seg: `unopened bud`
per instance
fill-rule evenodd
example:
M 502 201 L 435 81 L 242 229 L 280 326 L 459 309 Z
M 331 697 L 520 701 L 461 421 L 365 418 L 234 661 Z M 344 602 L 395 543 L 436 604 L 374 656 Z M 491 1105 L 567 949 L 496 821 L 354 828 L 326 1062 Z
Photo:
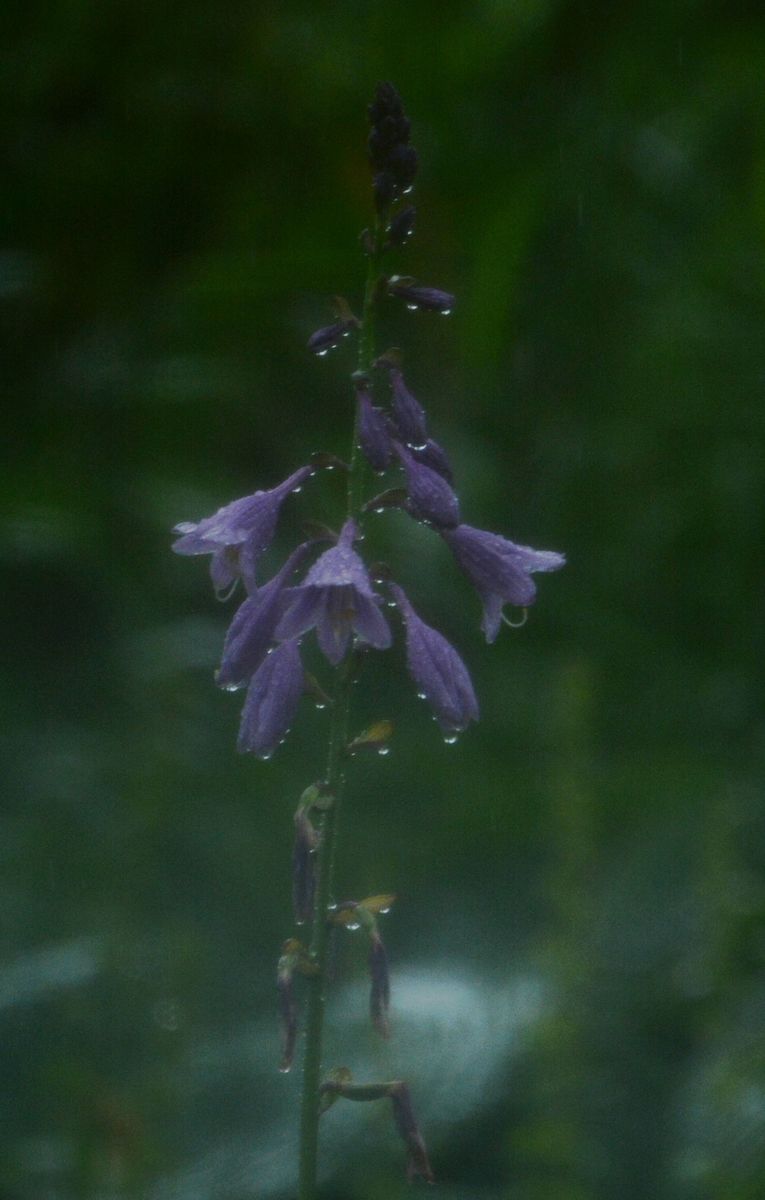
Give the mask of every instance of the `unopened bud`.
M 410 205 L 401 210 L 392 218 L 388 230 L 388 246 L 393 247 L 399 247 L 404 245 L 412 235 L 414 231 L 416 216 L 416 208 Z

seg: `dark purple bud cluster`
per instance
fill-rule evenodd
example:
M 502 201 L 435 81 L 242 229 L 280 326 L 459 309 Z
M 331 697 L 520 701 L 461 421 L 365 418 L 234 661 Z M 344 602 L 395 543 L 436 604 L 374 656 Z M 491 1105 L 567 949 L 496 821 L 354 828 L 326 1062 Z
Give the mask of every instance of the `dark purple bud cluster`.
M 410 134 L 410 123 L 404 111 L 401 99 L 391 83 L 385 82 L 378 85 L 373 102 L 369 106 L 368 111 L 371 128 L 368 140 L 368 153 L 373 172 L 373 189 L 378 212 L 386 212 L 394 201 L 411 190 L 418 168 L 418 158 L 416 150 L 409 144 Z

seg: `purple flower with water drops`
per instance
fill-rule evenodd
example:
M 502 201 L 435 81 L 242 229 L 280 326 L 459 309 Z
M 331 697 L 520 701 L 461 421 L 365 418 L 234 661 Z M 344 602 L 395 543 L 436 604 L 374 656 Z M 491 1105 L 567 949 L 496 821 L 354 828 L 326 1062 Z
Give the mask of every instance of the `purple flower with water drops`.
M 268 653 L 251 680 L 242 713 L 237 745 L 239 752 L 252 752 L 262 758 L 269 758 L 288 733 L 303 691 L 304 677 L 297 639 L 288 639 Z
M 212 554 L 210 570 L 216 591 L 219 595 L 242 577 L 249 591 L 255 587 L 255 571 L 258 559 L 272 541 L 282 504 L 290 493 L 299 489 L 314 469 L 304 465 L 275 488 L 240 498 L 221 508 L 214 514 L 196 523 L 184 522 L 175 527 L 174 532 L 181 535 L 171 548 L 179 555 Z
M 220 687 L 233 690 L 245 685 L 259 667 L 274 639 L 274 631 L 282 611 L 283 594 L 291 575 L 302 563 L 314 543 L 306 541 L 294 551 L 274 577 L 247 597 L 235 614 L 226 636 L 220 668 L 216 676 L 216 682 Z
M 438 312 L 444 315 L 451 313 L 457 300 L 454 295 L 437 288 L 418 285 L 407 277 L 392 276 L 388 282 L 388 291 L 391 296 L 403 299 L 409 308 Z
M 449 459 L 440 444 L 432 439 L 428 439 L 424 446 L 411 448 L 412 456 L 419 462 L 429 467 L 452 485 L 454 481 L 453 473 Z
M 442 529 L 442 535 L 452 551 L 459 566 L 476 588 L 483 602 L 482 626 L 488 643 L 495 640 L 503 619 L 502 610 L 505 603 L 525 608 L 535 601 L 537 587 L 531 577 L 532 573 L 558 571 L 565 563 L 565 556 L 555 551 L 540 551 L 514 543 L 499 535 L 462 524 L 453 529 Z
M 391 220 L 388 229 L 388 245 L 398 247 L 404 245 L 414 232 L 416 217 L 416 208 L 412 206 L 407 206 L 396 214 Z
M 428 521 L 440 529 L 447 529 L 458 525 L 460 520 L 459 502 L 449 483 L 437 472 L 414 458 L 411 453 L 396 442 L 395 448 L 406 475 L 409 512 L 417 519 Z
M 320 648 L 332 665 L 337 665 L 345 655 L 352 630 L 367 644 L 379 649 L 387 649 L 391 643 L 391 632 L 380 609 L 363 561 L 352 547 L 358 533 L 355 522 L 349 519 L 344 525 L 336 545 L 323 553 L 310 569 L 304 582 L 288 592 L 289 601 L 276 630 L 277 638 L 296 638 L 315 627 Z
M 367 387 L 361 386 L 357 393 L 358 415 L 358 433 L 359 443 L 365 456 L 375 471 L 382 472 L 390 465 L 393 455 L 393 449 L 384 414 L 374 406 Z
M 406 386 L 402 373 L 398 368 L 393 367 L 389 370 L 392 390 L 392 407 L 393 419 L 402 440 L 410 447 L 422 447 L 426 444 L 428 437 L 425 411 Z
M 390 589 L 406 625 L 406 650 L 408 667 L 419 693 L 430 705 L 445 736 L 449 738 L 466 728 L 470 722 L 479 720 L 478 704 L 467 668 L 456 651 L 442 634 L 428 625 L 418 616 L 402 588 L 395 584 L 390 584 Z

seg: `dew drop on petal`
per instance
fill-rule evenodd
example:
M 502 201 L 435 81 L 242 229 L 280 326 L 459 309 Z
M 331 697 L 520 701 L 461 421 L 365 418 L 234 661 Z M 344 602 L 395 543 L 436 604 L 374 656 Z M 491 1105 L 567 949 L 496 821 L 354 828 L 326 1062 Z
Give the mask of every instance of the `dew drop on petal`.
M 442 309 L 441 311 L 441 315 L 446 316 L 452 315 L 451 314 L 452 310 L 450 309 Z
M 345 923 L 345 928 L 351 931 L 357 931 L 360 927 L 360 922 L 356 921 L 350 921 Z
M 280 1073 L 284 1074 L 288 1074 L 290 1071 L 290 1065 L 280 1064 L 278 1069 Z
M 426 700 L 426 693 L 422 691 L 418 691 L 420 692 L 417 692 L 417 698 L 421 700 Z
M 414 312 L 418 311 L 418 305 L 416 304 L 407 304 L 406 306 L 409 311 L 413 311 Z
M 232 693 L 242 689 L 246 685 L 243 683 L 237 683 L 226 684 L 223 690 Z
M 451 745 L 455 744 L 458 740 L 458 734 L 455 732 L 450 732 L 443 735 L 443 740 L 446 745 Z
M 391 753 L 390 747 L 386 746 L 378 748 L 377 752 L 379 756 L 387 756 Z
M 317 357 L 321 358 L 326 357 L 328 353 L 328 349 L 323 349 L 317 352 Z
M 299 494 L 302 490 L 302 486 L 297 486 L 292 489 L 292 494 Z

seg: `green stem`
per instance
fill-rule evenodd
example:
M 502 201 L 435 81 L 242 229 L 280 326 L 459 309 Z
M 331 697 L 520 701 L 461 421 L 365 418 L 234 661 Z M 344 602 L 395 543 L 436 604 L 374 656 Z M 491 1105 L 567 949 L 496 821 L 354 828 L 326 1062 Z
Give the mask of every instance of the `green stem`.
M 335 800 L 324 814 L 316 863 L 317 881 L 310 953 L 317 970 L 307 981 L 308 993 L 300 1130 L 299 1200 L 315 1200 L 317 1170 L 323 1030 L 326 997 L 329 930 L 327 915 L 332 896 L 338 816 L 345 785 L 343 759 L 348 740 L 350 704 L 356 657 L 351 653 L 337 669 L 332 711 L 326 778 L 326 785 Z M 374 312 L 380 278 L 387 214 L 382 214 L 375 225 L 373 251 L 369 258 L 359 339 L 358 371 L 362 373 L 370 372 L 374 358 Z M 348 473 L 347 514 L 348 518 L 359 518 L 364 478 L 364 461 L 359 451 L 357 423 L 355 417 Z

